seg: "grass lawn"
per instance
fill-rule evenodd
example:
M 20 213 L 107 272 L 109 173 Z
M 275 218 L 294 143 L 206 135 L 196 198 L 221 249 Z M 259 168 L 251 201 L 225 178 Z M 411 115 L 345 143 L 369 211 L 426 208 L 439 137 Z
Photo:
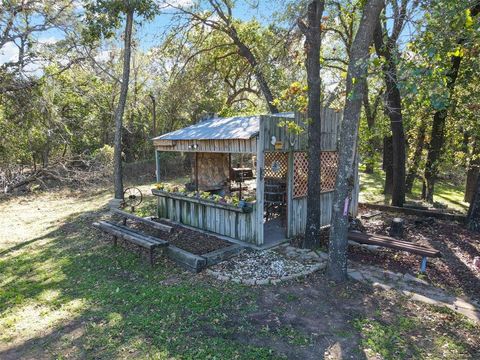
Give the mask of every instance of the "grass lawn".
M 480 359 L 480 327 L 460 316 L 442 308 L 431 307 L 407 301 L 396 293 L 381 291 L 353 282 L 340 285 L 330 284 L 322 273 L 282 285 L 249 288 L 239 285 L 218 282 L 203 274 L 195 275 L 183 271 L 161 257 L 153 269 L 139 253 L 121 247 L 113 248 L 108 238 L 91 228 L 91 222 L 106 216 L 106 205 L 112 194 L 107 189 L 82 193 L 57 192 L 16 197 L 0 202 L 0 341 L 0 359 L 60 359 L 75 358 L 116 359 L 127 358 L 170 359 L 369 359 L 378 358 L 393 359 L 420 358 L 443 359 Z
M 384 172 L 380 169 L 376 168 L 374 174 L 366 174 L 362 165 L 359 172 L 360 180 L 360 202 L 381 203 L 390 204 L 390 198 L 386 198 L 383 193 L 384 181 Z M 454 184 L 443 181 L 438 181 L 435 186 L 434 203 L 436 205 L 446 206 L 452 210 L 467 213 L 469 204 L 463 201 L 465 188 Z M 421 201 L 421 197 L 422 185 L 420 181 L 416 180 L 413 187 L 412 194 L 408 194 L 406 200 L 418 202 Z

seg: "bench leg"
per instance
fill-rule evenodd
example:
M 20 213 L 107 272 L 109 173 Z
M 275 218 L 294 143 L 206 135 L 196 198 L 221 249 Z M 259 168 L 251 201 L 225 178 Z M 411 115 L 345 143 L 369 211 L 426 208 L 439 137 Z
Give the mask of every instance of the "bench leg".
M 116 248 L 117 244 L 117 240 L 118 240 L 117 236 L 113 236 L 113 244 Z
M 426 269 L 427 261 L 427 257 L 423 257 L 422 260 L 420 270 L 421 273 L 425 273 Z
M 127 218 L 123 218 L 123 221 L 122 222 L 125 227 L 127 224 Z
M 154 250 L 152 247 L 150 250 L 150 264 L 153 268 L 154 262 Z

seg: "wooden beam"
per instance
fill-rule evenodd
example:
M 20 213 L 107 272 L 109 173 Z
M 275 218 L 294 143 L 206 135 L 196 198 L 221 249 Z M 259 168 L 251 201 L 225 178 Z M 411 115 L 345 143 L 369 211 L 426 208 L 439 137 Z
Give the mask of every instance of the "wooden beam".
M 433 248 L 418 245 L 408 242 L 380 235 L 350 232 L 348 234 L 348 239 L 359 243 L 364 244 L 380 246 L 408 252 L 424 256 L 433 257 L 441 257 L 441 252 Z
M 287 239 L 293 236 L 294 229 L 293 228 L 293 204 L 294 170 L 294 153 L 291 148 L 288 153 L 287 174 Z
M 159 150 L 155 150 L 156 169 L 156 181 L 159 182 L 160 182 L 160 152 Z
M 406 207 L 399 207 L 387 205 L 379 204 L 359 203 L 359 205 L 372 209 L 376 210 L 396 212 L 403 213 L 409 215 L 432 217 L 452 221 L 457 221 L 465 224 L 466 219 L 465 215 L 449 213 L 445 213 L 433 210 L 424 210 Z
M 195 184 L 197 196 L 198 196 L 199 192 L 198 175 L 198 152 L 196 152 L 195 155 Z
M 260 116 L 259 123 L 259 135 L 257 141 L 257 150 L 256 173 L 256 204 L 257 216 L 256 220 L 255 225 L 257 229 L 256 234 L 256 244 L 261 246 L 264 242 L 264 151 L 263 147 L 264 141 L 264 133 L 263 124 L 267 117 L 265 116 Z

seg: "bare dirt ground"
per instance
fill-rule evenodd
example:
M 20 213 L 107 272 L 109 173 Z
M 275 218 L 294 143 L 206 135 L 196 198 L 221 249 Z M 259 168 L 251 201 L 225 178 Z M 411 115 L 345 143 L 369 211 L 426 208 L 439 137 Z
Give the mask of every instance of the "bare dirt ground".
M 397 293 L 384 291 L 352 281 L 338 285 L 332 283 L 320 272 L 301 280 L 274 286 L 249 287 L 216 281 L 207 275 L 186 273 L 159 256 L 153 269 L 132 249 L 112 247 L 109 237 L 90 227 L 93 221 L 106 216 L 106 204 L 111 195 L 109 191 L 101 190 L 88 193 L 65 192 L 40 194 L 8 199 L 0 202 L 0 359 L 94 358 L 99 359 L 146 358 L 169 359 L 480 359 L 480 326 L 447 309 L 411 302 Z
M 438 259 L 429 259 L 425 276 L 428 281 L 455 294 L 468 296 L 475 300 L 480 300 L 480 270 L 474 266 L 473 261 L 475 257 L 480 256 L 480 234 L 469 231 L 460 223 L 430 218 L 426 219 L 419 217 L 383 212 L 378 216 L 362 220 L 367 232 L 379 234 L 388 235 L 391 221 L 394 217 L 402 217 L 405 221 L 405 228 L 403 240 L 409 241 L 421 245 L 429 246 L 441 251 L 442 257 Z M 374 265 L 397 272 L 418 274 L 421 257 L 403 252 L 381 248 L 374 252 L 363 250 L 356 247 L 350 247 L 350 259 L 359 262 Z M 370 211 L 362 208 L 359 215 Z

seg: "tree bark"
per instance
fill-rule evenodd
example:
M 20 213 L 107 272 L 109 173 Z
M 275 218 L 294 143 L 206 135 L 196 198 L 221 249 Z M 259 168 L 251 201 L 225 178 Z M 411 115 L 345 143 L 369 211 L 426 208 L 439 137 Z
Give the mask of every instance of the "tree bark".
M 131 46 L 134 10 L 132 10 L 126 13 L 126 22 L 124 36 L 124 48 L 123 71 L 119 101 L 115 113 L 114 161 L 114 177 L 115 199 L 123 199 L 123 180 L 122 157 L 122 139 L 123 117 L 128 91 L 130 72 Z
M 305 235 L 303 247 L 307 248 L 312 248 L 319 243 L 320 235 L 320 213 L 321 175 L 320 171 L 321 167 L 320 157 L 321 151 L 321 89 L 320 66 L 321 30 L 321 20 L 324 8 L 324 1 L 315 0 L 308 5 L 307 18 L 307 25 L 301 25 L 306 38 L 305 43 L 308 92 L 308 116 L 309 120 L 308 131 L 308 181 L 307 204 L 307 214 Z
M 421 160 L 425 142 L 426 127 L 426 123 L 422 122 L 418 129 L 416 145 L 411 165 L 408 171 L 406 178 L 406 183 L 405 187 L 406 189 L 406 193 L 412 193 L 413 186 L 416 176 L 417 178 L 419 165 Z
M 440 158 L 445 139 L 445 126 L 448 113 L 448 107 L 435 112 L 433 120 L 431 138 L 429 146 L 426 165 L 425 165 L 423 199 L 429 202 L 433 202 L 434 188 L 438 173 L 439 170 Z M 451 56 L 451 66 L 449 71 L 447 74 L 447 89 L 449 93 L 449 98 L 451 99 L 454 92 L 456 81 L 458 77 L 462 57 L 458 56 Z M 473 18 L 478 15 L 480 11 L 480 1 L 475 6 L 470 9 L 470 14 Z M 462 38 L 456 42 L 460 45 L 464 43 L 466 39 Z
M 385 61 L 382 67 L 386 86 L 385 101 L 385 114 L 389 117 L 392 131 L 392 144 L 393 156 L 392 167 L 393 171 L 392 184 L 392 205 L 402 207 L 405 200 L 405 173 L 406 151 L 405 137 L 403 123 L 401 96 L 398 86 L 397 75 L 397 68 L 395 60 L 396 44 L 396 40 L 389 39 L 385 45 L 383 39 L 383 30 L 380 21 L 377 21 L 374 37 L 375 48 L 378 55 L 384 57 Z
M 471 203 L 473 199 L 475 191 L 475 188 L 480 171 L 480 141 L 476 138 L 474 142 L 470 160 L 467 173 L 465 192 L 464 201 Z
M 363 103 L 367 125 L 369 131 L 368 148 L 366 154 L 366 158 L 362 161 L 365 165 L 365 174 L 373 174 L 374 172 L 375 159 L 376 151 L 378 147 L 378 137 L 373 135 L 375 129 L 375 125 L 378 105 L 380 99 L 380 95 L 378 95 L 374 102 L 373 107 L 370 104 L 369 95 L 368 84 L 367 82 L 365 92 L 363 100 Z
M 374 29 L 384 4 L 383 0 L 369 0 L 365 5 L 359 27 L 352 46 L 347 75 L 346 98 L 340 131 L 339 160 L 332 212 L 332 220 L 330 232 L 329 243 L 328 276 L 335 281 L 344 281 L 347 277 L 347 255 L 348 211 L 355 179 L 355 161 L 358 139 L 359 120 L 366 80 L 369 54 L 369 47 L 372 41 Z
M 384 192 L 383 190 L 384 195 L 391 195 L 393 190 L 393 146 L 392 142 L 393 142 L 391 135 L 387 137 L 384 137 L 383 144 L 383 163 L 382 168 L 385 174 Z
M 156 107 L 156 101 L 155 96 L 151 93 L 150 92 L 149 96 L 152 102 L 152 134 L 153 136 L 157 136 L 157 126 Z
M 261 68 L 250 48 L 243 43 L 239 38 L 237 32 L 233 29 L 231 32 L 230 36 L 233 41 L 237 47 L 240 55 L 245 58 L 252 68 L 256 79 L 263 94 L 267 103 L 268 108 L 271 113 L 278 113 L 278 109 L 273 103 L 274 98 L 270 88 Z
M 467 222 L 467 227 L 471 230 L 476 231 L 480 231 L 480 176 L 479 176 L 476 183 L 475 190 L 474 194 L 471 201 L 468 213 Z

